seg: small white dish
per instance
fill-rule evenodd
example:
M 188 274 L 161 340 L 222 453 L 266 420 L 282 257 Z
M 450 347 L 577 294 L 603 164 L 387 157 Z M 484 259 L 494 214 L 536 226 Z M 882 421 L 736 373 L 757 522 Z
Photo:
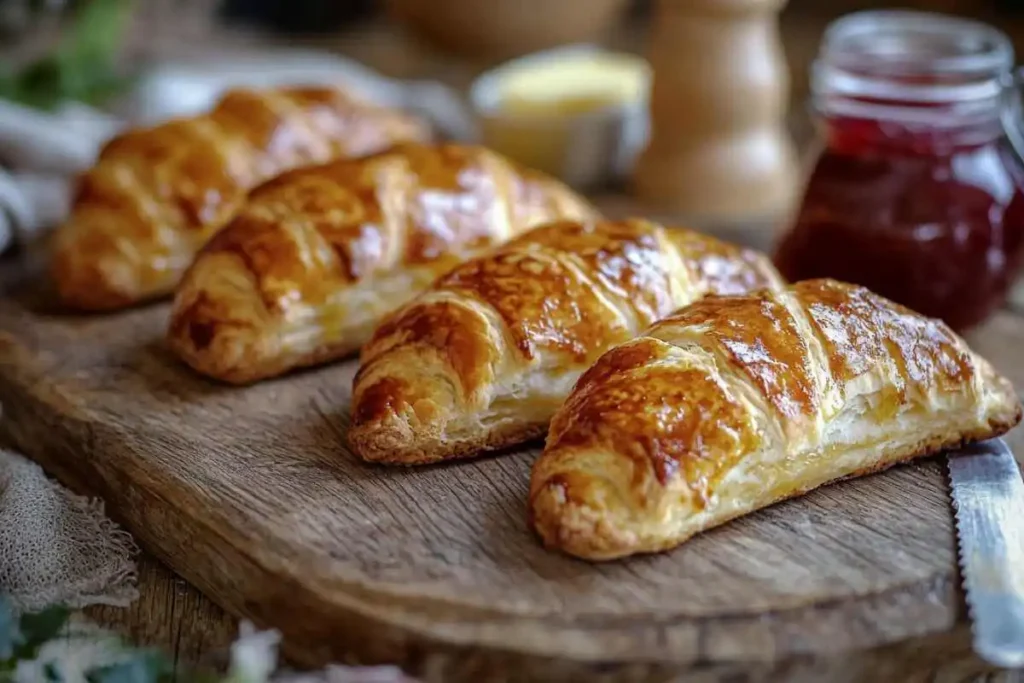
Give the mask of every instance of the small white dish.
M 605 50 L 593 45 L 575 45 L 536 53 L 510 61 L 480 76 L 470 88 L 469 99 L 476 118 L 478 139 L 483 144 L 524 164 L 552 174 L 578 188 L 591 188 L 621 178 L 631 169 L 636 157 L 647 141 L 650 70 L 645 60 L 637 56 Z

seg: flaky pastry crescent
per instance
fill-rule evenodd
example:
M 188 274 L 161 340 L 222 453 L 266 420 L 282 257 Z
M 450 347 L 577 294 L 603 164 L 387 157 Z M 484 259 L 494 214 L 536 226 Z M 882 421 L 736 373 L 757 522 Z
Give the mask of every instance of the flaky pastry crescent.
M 383 323 L 363 350 L 360 369 L 354 381 L 350 445 L 357 454 L 369 461 L 416 464 L 469 456 L 544 435 L 550 419 L 578 378 L 602 352 L 636 335 L 659 318 L 708 293 L 742 293 L 768 286 L 782 287 L 782 281 L 764 256 L 685 229 L 669 229 L 645 220 L 585 222 L 561 221 L 537 228 L 492 253 L 463 264 L 437 281 L 430 289 Z
M 538 223 L 555 218 L 594 216 L 597 210 L 564 185 L 542 174 L 520 168 L 504 157 L 478 146 L 409 144 L 365 158 L 300 169 L 281 176 L 256 189 L 237 217 L 205 246 L 185 276 L 175 296 L 168 338 L 171 348 L 198 372 L 227 382 L 247 383 L 351 354 L 364 343 L 383 317 L 428 287 L 434 279 L 457 264 L 510 239 Z
M 829 280 L 811 280 L 781 291 L 734 297 L 708 297 L 657 323 L 642 336 L 607 352 L 581 379 L 553 420 L 544 451 L 533 467 L 529 506 L 532 524 L 546 545 L 586 559 L 602 560 L 672 548 L 705 529 L 836 480 L 873 472 L 964 443 L 1001 435 L 1019 422 L 1022 408 L 1011 385 L 942 323 L 919 315 L 863 288 Z
M 70 217 L 55 233 L 51 270 L 57 291 L 65 306 L 83 310 L 111 310 L 170 294 L 200 247 L 235 214 L 252 187 L 282 172 L 303 165 L 376 152 L 403 141 L 428 141 L 431 135 L 425 123 L 403 113 L 366 103 L 332 87 L 228 91 L 209 113 L 119 134 L 104 146 L 94 167 L 79 178 Z

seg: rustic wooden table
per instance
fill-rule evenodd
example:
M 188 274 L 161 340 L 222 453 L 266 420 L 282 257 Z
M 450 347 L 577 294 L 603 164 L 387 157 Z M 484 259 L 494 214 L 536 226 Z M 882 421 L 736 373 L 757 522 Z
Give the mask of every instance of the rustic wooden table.
M 222 661 L 225 650 L 237 633 L 238 622 L 187 583 L 143 551 L 138 558 L 140 598 L 128 608 L 95 607 L 84 610 L 87 616 L 121 633 L 137 643 L 159 647 L 170 653 L 179 666 Z M 408 77 L 438 77 L 457 85 L 465 85 L 482 65 L 454 65 L 405 42 L 388 27 L 375 24 L 361 30 L 316 41 L 312 46 L 330 49 L 358 58 L 389 75 Z M 820 39 L 826 20 L 784 16 L 783 31 L 788 58 L 794 75 L 793 93 L 798 112 L 806 98 L 806 72 Z M 245 34 L 217 35 L 213 40 L 210 26 L 201 22 L 190 27 L 178 21 L 178 25 L 206 46 L 205 55 L 241 51 L 259 46 L 262 50 L 271 41 Z M 169 31 L 135 36 L 135 48 L 151 54 L 181 54 L 181 36 Z M 641 31 L 631 27 L 611 42 L 618 47 L 632 48 L 640 44 Z M 169 4 L 157 2 L 149 6 L 149 25 L 161 25 L 159 15 Z M 1010 312 L 1024 325 L 1024 309 Z M 1024 35 L 1023 26 L 1012 32 L 1015 38 Z M 1013 439 L 1024 444 L 1024 437 L 1019 430 Z M 204 51 L 189 47 L 193 57 Z M 1012 679 L 1005 675 L 997 680 L 1007 681 Z

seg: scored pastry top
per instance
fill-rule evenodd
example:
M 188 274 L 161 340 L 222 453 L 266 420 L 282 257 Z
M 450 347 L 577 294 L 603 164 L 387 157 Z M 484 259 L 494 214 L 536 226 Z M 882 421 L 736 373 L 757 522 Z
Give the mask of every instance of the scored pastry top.
M 460 263 L 508 241 L 538 223 L 561 217 L 587 218 L 598 214 L 591 204 L 558 181 L 520 167 L 498 154 L 476 145 L 410 143 L 372 155 L 302 168 L 283 174 L 255 189 L 234 219 L 201 249 L 176 290 L 169 335 L 176 352 L 201 372 L 230 381 L 251 381 L 283 372 L 292 367 L 329 360 L 356 351 L 383 317 L 425 289 L 439 276 Z
M 608 351 L 583 375 L 551 423 L 544 452 L 534 467 L 531 498 L 535 523 L 547 542 L 589 557 L 613 556 L 668 547 L 711 525 L 839 478 L 869 472 L 972 439 L 987 438 L 1004 432 L 1020 420 L 1020 405 L 1011 385 L 942 322 L 921 316 L 864 288 L 829 280 L 810 280 L 781 291 L 702 299 L 663 319 L 634 340 Z
M 200 246 L 239 210 L 250 188 L 286 170 L 305 165 L 376 152 L 398 142 L 430 140 L 430 126 L 416 117 L 369 103 L 343 91 L 327 87 L 294 87 L 290 88 L 228 91 L 211 111 L 194 117 L 177 119 L 153 127 L 127 130 L 109 141 L 100 152 L 96 164 L 78 179 L 70 218 L 56 233 L 53 272 L 60 296 L 67 304 L 84 309 L 113 309 L 170 292 Z
M 450 144 L 432 145 L 407 144 L 370 156 L 298 169 L 279 176 L 255 189 L 239 215 L 201 250 L 197 260 L 216 253 L 233 253 L 246 264 L 270 308 L 284 307 L 297 291 L 306 303 L 325 297 L 336 284 L 357 282 L 381 271 L 439 261 L 457 263 L 461 253 L 504 241 L 535 216 L 556 215 L 578 201 L 570 193 L 560 194 L 549 184 L 539 190 L 529 178 L 518 176 L 504 159 L 481 147 Z M 294 229 L 282 231 L 281 225 L 291 225 Z
M 486 256 L 464 263 L 438 279 L 417 304 L 397 313 L 380 326 L 363 355 L 364 363 L 372 359 L 381 346 L 389 347 L 388 338 L 399 334 L 407 344 L 415 341 L 416 330 L 448 329 L 418 322 L 435 315 L 459 315 L 430 312 L 445 310 L 444 300 L 458 298 L 460 306 L 487 305 L 499 316 L 522 359 L 531 360 L 544 351 L 566 352 L 581 363 L 592 355 L 611 329 L 624 330 L 648 325 L 675 308 L 678 301 L 709 292 L 727 294 L 766 286 L 778 279 L 760 254 L 686 230 L 671 230 L 645 220 L 631 219 L 622 221 L 556 221 L 532 230 Z
M 456 451 L 464 455 L 479 451 L 482 443 L 505 443 L 541 428 L 581 372 L 609 347 L 627 340 L 679 306 L 710 293 L 730 294 L 783 284 L 764 255 L 683 228 L 670 228 L 642 219 L 582 221 L 560 220 L 538 227 L 495 250 L 452 269 L 415 300 L 386 319 L 363 348 L 361 366 L 355 379 L 351 441 L 363 457 L 404 459 L 402 444 L 430 441 L 430 456 L 443 459 Z M 518 434 L 500 436 L 495 429 Z M 461 439 L 466 444 L 445 446 Z

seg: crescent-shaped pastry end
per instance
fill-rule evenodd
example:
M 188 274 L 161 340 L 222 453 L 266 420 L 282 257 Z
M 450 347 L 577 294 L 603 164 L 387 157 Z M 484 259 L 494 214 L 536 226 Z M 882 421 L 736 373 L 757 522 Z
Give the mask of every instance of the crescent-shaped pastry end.
M 524 442 L 541 438 L 546 431 L 547 423 L 525 424 L 514 422 L 488 430 L 480 430 L 478 421 L 487 417 L 473 414 L 472 419 L 463 419 L 461 411 L 456 407 L 462 399 L 449 377 L 450 369 L 441 359 L 425 354 L 413 362 L 377 370 L 370 379 L 362 370 L 355 380 L 351 427 L 348 433 L 348 445 L 365 462 L 398 465 L 421 465 L 476 455 L 484 451 L 493 451 Z
M 559 550 L 569 555 L 594 561 L 616 559 L 630 554 L 640 541 L 637 524 L 632 515 L 630 505 L 622 496 L 630 494 L 618 489 L 611 478 L 588 466 L 586 471 L 578 468 L 579 459 L 571 448 L 556 453 L 548 452 L 540 467 L 535 468 L 532 476 L 528 509 L 529 523 L 547 548 Z M 601 462 L 613 472 L 621 470 L 624 464 L 614 453 L 601 453 L 596 449 L 586 451 L 587 462 Z M 627 472 L 621 472 L 626 478 L 631 475 Z
M 151 300 L 161 295 L 167 286 L 173 286 L 174 276 L 164 266 L 167 259 L 155 259 L 140 266 L 132 241 L 124 238 L 126 219 L 111 211 L 93 208 L 73 216 L 55 234 L 50 257 L 49 272 L 58 298 L 62 305 L 74 310 L 86 312 L 107 312 Z
M 200 255 L 185 276 L 175 296 L 166 340 L 172 351 L 199 373 L 232 384 L 249 384 L 271 374 L 264 360 L 278 355 L 279 336 L 262 334 L 262 319 L 269 314 L 260 297 L 251 272 L 238 264 L 235 254 L 220 252 Z

